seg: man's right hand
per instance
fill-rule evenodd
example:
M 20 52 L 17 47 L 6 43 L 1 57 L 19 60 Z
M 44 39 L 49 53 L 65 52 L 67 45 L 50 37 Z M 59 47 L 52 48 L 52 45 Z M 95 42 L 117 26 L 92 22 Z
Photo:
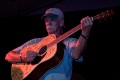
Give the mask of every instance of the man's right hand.
M 37 55 L 37 53 L 33 51 L 29 50 L 24 54 L 22 53 L 21 55 L 23 63 L 24 62 L 30 62 L 34 60 Z

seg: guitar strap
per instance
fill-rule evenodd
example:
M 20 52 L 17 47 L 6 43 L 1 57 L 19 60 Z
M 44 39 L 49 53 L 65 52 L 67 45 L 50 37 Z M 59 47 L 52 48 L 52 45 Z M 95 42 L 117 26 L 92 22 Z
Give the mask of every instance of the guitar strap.
M 61 42 L 57 44 L 57 52 L 55 56 L 57 61 L 60 62 L 61 62 L 62 58 L 63 59 L 65 44 L 64 46 L 63 42 Z

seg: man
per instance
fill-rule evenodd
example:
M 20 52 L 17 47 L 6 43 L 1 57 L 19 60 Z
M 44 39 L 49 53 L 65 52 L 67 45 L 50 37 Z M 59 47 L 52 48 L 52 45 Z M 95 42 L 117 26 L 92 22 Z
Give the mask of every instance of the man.
M 80 32 L 80 37 L 77 39 L 73 38 L 69 38 L 69 37 L 63 40 L 62 43 L 63 43 L 65 47 L 64 46 L 64 51 L 60 53 L 61 54 L 63 53 L 64 56 L 63 57 L 57 65 L 50 69 L 45 72 L 39 79 L 40 80 L 69 80 L 71 79 L 72 71 L 72 62 L 73 60 L 81 62 L 83 60 L 82 53 L 85 48 L 88 36 L 92 25 L 93 25 L 92 21 L 88 15 L 87 17 L 83 18 L 80 22 L 80 27 L 82 31 L 82 33 L 81 34 Z M 41 17 L 45 20 L 46 29 L 48 33 L 48 36 L 54 33 L 57 38 L 61 36 L 63 34 L 64 22 L 64 15 L 62 11 L 60 9 L 56 8 L 51 8 L 47 10 L 46 10 L 45 14 Z M 29 45 L 36 44 L 41 41 L 44 40 L 45 36 L 44 38 L 36 38 L 29 41 L 25 43 L 21 46 L 7 53 L 5 59 L 6 60 L 9 62 L 14 63 L 25 62 L 29 62 L 34 61 L 34 60 L 40 52 L 30 51 L 31 50 L 22 53 L 21 50 L 27 46 Z M 39 75 L 40 71 L 39 73 L 36 73 L 36 75 Z M 59 61 L 58 57 L 55 61 L 58 59 L 58 61 Z M 51 65 L 53 64 L 49 64 L 49 66 Z M 58 51 L 60 49 L 59 47 Z M 45 65 L 43 68 L 44 69 Z M 81 35 L 82 34 L 82 37 Z

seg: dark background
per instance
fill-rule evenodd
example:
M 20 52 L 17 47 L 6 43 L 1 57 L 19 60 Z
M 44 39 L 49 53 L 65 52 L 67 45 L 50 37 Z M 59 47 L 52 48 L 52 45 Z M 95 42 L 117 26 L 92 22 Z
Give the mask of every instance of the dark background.
M 114 11 L 114 15 L 110 17 L 106 18 L 102 20 L 95 21 L 93 22 L 94 24 L 91 31 L 88 41 L 88 44 L 86 50 L 84 55 L 83 53 L 84 60 L 82 63 L 74 62 L 73 63 L 73 73 L 79 74 L 83 76 L 85 80 L 108 80 L 106 79 L 120 80 L 120 76 L 119 61 L 120 61 L 119 56 L 118 56 L 120 52 L 119 51 L 119 27 L 120 11 L 120 7 L 118 6 L 99 7 L 93 8 L 94 6 L 90 8 L 84 7 L 84 9 L 80 8 L 73 10 L 75 9 L 71 9 L 71 12 L 69 9 L 58 6 L 60 8 L 64 11 L 65 17 L 65 24 L 66 26 L 65 31 L 67 31 L 71 29 L 80 23 L 80 20 L 84 17 L 88 15 L 89 16 L 94 16 L 98 14 L 107 10 L 112 10 Z M 52 5 L 43 8 L 44 4 L 41 8 L 41 12 L 36 11 L 33 9 L 30 11 L 29 8 L 27 9 L 23 7 L 19 7 L 19 10 L 17 11 L 18 8 L 10 8 L 8 10 L 4 11 L 3 8 L 0 8 L 2 13 L 0 19 L 0 45 L 1 45 L 0 50 L 0 60 L 1 66 L 0 71 L 2 75 L 0 76 L 0 80 L 9 80 L 10 78 L 10 74 L 11 64 L 4 60 L 6 53 L 11 50 L 19 46 L 25 42 L 33 38 L 42 37 L 46 35 L 47 35 L 44 24 L 44 23 L 45 22 L 40 19 L 42 15 L 43 15 L 42 10 L 44 11 L 47 7 L 58 7 L 56 6 L 60 4 L 55 4 L 57 5 L 51 6 Z M 70 36 L 73 37 L 78 38 L 79 36 L 79 31 Z M 24 9 L 29 10 L 25 12 L 26 11 Z M 10 14 L 9 11 L 11 9 L 11 10 Z M 28 13 L 29 11 L 32 13 Z M 14 3 L 14 0 L 10 0 L 13 1 Z M 17 10 L 15 11 L 14 9 L 15 9 Z

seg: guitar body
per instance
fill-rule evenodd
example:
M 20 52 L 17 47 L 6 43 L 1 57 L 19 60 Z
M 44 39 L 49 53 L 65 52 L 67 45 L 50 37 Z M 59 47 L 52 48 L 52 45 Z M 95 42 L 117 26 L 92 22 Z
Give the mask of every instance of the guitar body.
M 27 63 L 20 63 L 12 64 L 11 74 L 12 78 L 12 80 L 37 80 L 45 74 L 45 72 L 46 72 L 50 69 L 54 67 L 59 64 L 61 60 L 55 60 L 58 59 L 63 59 L 58 57 L 56 57 L 60 54 L 56 54 L 57 49 L 57 45 L 56 44 L 54 45 L 47 49 L 47 50 L 42 57 L 39 62 L 35 64 Z M 28 51 L 29 50 L 33 50 L 31 51 L 38 52 L 39 54 L 39 50 L 44 46 L 45 46 L 50 43 L 57 38 L 56 37 L 53 33 L 52 35 L 50 35 L 44 38 L 43 40 L 36 44 L 30 45 L 26 47 L 22 50 L 21 51 L 20 53 L 24 53 Z

